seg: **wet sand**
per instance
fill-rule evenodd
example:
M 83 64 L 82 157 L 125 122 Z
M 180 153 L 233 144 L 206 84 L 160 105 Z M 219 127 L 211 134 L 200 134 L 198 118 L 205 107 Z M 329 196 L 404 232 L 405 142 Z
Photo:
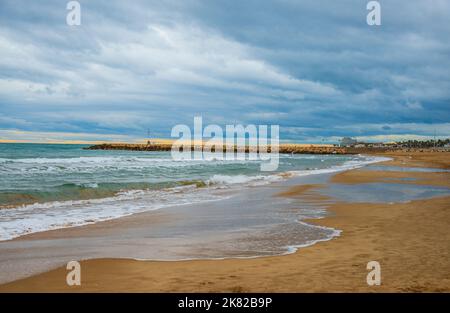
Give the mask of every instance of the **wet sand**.
M 417 149 L 409 151 L 408 150 L 392 151 L 384 153 L 378 153 L 375 155 L 384 156 L 389 156 L 393 158 L 393 160 L 385 162 L 382 164 L 389 165 L 407 167 L 425 167 L 446 169 L 450 169 L 450 151 L 444 152 L 436 152 L 429 150 Z
M 81 262 L 82 282 L 81 287 L 68 287 L 65 282 L 67 271 L 62 267 L 48 272 L 0 286 L 0 291 L 61 291 L 65 292 L 92 291 L 183 292 L 220 291 L 249 292 L 284 292 L 385 291 L 420 292 L 439 291 L 450 292 L 450 232 L 450 196 L 400 203 L 356 203 L 336 202 L 327 209 L 331 214 L 324 219 L 307 221 L 316 224 L 336 228 L 343 231 L 340 237 L 300 249 L 296 253 L 280 256 L 243 259 L 175 261 L 171 262 L 139 261 L 120 259 L 95 259 Z M 335 175 L 331 181 L 342 184 L 353 184 L 382 181 L 388 179 L 401 183 L 411 183 L 400 179 L 405 176 L 415 179 L 414 183 L 430 184 L 450 187 L 450 173 L 431 173 L 380 171 L 369 171 L 363 169 L 349 171 Z M 417 167 L 450 168 L 449 153 L 411 152 L 390 153 L 395 159 L 384 164 L 405 167 Z M 366 263 L 373 260 L 381 264 L 382 285 L 371 287 L 366 285 Z M 311 192 L 323 186 L 312 185 L 305 187 L 294 187 L 282 193 L 287 197 L 312 197 Z

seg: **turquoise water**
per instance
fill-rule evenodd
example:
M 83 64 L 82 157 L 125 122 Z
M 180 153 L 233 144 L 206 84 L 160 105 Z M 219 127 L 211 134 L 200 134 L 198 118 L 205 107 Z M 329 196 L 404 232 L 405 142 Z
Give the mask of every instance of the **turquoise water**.
M 122 190 L 159 189 L 191 184 L 202 185 L 216 183 L 228 184 L 237 183 L 244 183 L 265 178 L 269 179 L 273 173 L 266 173 L 260 172 L 260 161 L 173 161 L 169 152 L 110 151 L 96 150 L 82 150 L 86 145 L 24 144 L 0 144 L 0 205 L 9 205 L 60 200 L 69 200 L 99 198 L 111 196 Z M 356 158 L 345 156 L 329 156 L 319 157 L 318 156 L 282 156 L 278 172 L 285 172 L 295 170 L 321 169 L 343 164 L 344 162 Z
M 295 176 L 334 171 L 361 166 L 376 161 L 374 158 L 358 156 L 323 155 L 280 155 L 280 163 L 277 172 L 260 172 L 260 161 L 240 160 L 231 161 L 173 160 L 169 152 L 82 150 L 86 145 L 16 144 L 0 144 L 0 210 L 0 240 L 9 239 L 29 233 L 59 228 L 88 224 L 141 212 L 159 209 L 170 206 L 220 200 L 226 197 L 221 191 L 240 190 L 283 180 L 288 176 Z

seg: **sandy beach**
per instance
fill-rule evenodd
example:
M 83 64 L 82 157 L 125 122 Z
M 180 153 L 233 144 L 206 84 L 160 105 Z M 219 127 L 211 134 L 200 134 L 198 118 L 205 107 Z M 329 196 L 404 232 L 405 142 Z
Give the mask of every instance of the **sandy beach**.
M 450 232 L 450 196 L 443 196 L 406 202 L 370 203 L 335 201 L 327 209 L 330 213 L 326 218 L 310 220 L 306 222 L 342 230 L 340 237 L 300 249 L 295 253 L 279 256 L 244 259 L 173 261 L 141 261 L 125 259 L 94 259 L 81 262 L 82 274 L 82 285 L 78 287 L 67 287 L 65 280 L 67 271 L 64 267 L 0 286 L 2 292 L 28 291 L 35 292 L 106 292 L 110 291 L 129 292 L 379 292 L 450 292 Z M 331 177 L 331 182 L 338 184 L 360 184 L 374 182 L 394 182 L 400 184 L 412 184 L 450 187 L 450 172 L 376 171 L 363 168 L 339 173 Z M 393 161 L 384 162 L 383 165 L 403 168 L 420 167 L 443 169 L 450 169 L 449 153 L 443 152 L 412 152 L 402 151 L 380 155 L 394 157 Z M 280 197 L 316 197 L 323 184 L 313 184 L 306 186 L 297 186 L 279 193 Z M 366 282 L 366 264 L 373 260 L 381 264 L 382 282 L 380 286 L 368 286 Z

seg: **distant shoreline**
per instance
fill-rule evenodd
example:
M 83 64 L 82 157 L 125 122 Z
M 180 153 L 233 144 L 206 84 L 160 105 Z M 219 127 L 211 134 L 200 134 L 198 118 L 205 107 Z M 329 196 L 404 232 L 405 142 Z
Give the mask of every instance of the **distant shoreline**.
M 292 153 L 295 154 L 350 154 L 373 153 L 387 152 L 390 148 L 363 148 L 341 147 L 330 145 L 299 144 L 298 144 L 279 144 L 279 153 L 288 154 Z M 172 142 L 162 143 L 139 144 L 123 143 L 104 143 L 82 148 L 88 150 L 118 150 L 141 151 L 171 151 L 172 147 Z M 192 151 L 201 146 L 200 144 L 198 145 L 191 145 L 191 149 Z M 245 149 L 246 154 L 250 151 L 247 145 Z M 269 144 L 267 151 L 271 152 L 270 146 Z M 223 146 L 223 151 L 226 151 L 226 146 Z M 237 151 L 236 145 L 233 150 Z M 211 151 L 214 152 L 214 147 Z

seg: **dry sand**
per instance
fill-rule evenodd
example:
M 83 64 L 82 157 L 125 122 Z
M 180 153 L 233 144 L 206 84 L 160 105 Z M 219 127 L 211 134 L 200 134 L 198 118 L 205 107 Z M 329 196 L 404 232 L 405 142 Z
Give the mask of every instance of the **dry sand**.
M 343 230 L 342 236 L 301 249 L 290 255 L 249 259 L 205 260 L 164 262 L 117 259 L 100 259 L 81 262 L 82 274 L 82 287 L 68 287 L 65 282 L 67 271 L 62 268 L 0 286 L 0 291 L 76 291 L 197 292 L 227 291 L 238 292 L 301 292 L 400 291 L 404 292 L 417 291 L 450 291 L 450 196 L 430 199 L 391 204 L 337 203 L 329 207 L 330 217 L 310 222 Z M 394 155 L 395 159 L 387 164 L 402 166 L 421 166 L 450 168 L 449 153 L 414 153 L 400 152 Z M 341 183 L 357 183 L 383 180 L 389 178 L 398 179 L 398 172 L 385 172 L 354 170 L 334 176 L 333 181 Z M 381 265 L 382 285 L 370 287 L 366 285 L 366 264 L 372 260 L 378 261 Z M 413 173 L 406 174 L 439 186 L 450 186 L 450 173 Z M 299 197 L 308 190 L 321 187 L 311 185 L 307 187 L 297 187 L 287 191 L 284 195 Z

